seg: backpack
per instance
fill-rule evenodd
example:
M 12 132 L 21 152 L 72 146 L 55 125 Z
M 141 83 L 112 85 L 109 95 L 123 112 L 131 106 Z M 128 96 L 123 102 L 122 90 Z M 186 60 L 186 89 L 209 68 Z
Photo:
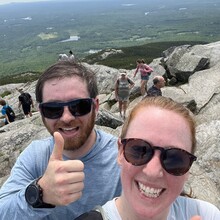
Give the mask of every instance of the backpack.
M 92 210 L 81 215 L 74 220 L 105 220 L 109 219 L 107 218 L 103 208 L 100 206 L 96 206 L 95 209 Z
M 30 98 L 28 93 L 23 93 L 22 96 L 22 104 L 25 105 L 31 105 L 32 103 L 31 98 Z
M 15 119 L 15 114 L 13 110 L 9 105 L 6 109 L 6 115 L 8 116 L 9 122 L 13 122 Z

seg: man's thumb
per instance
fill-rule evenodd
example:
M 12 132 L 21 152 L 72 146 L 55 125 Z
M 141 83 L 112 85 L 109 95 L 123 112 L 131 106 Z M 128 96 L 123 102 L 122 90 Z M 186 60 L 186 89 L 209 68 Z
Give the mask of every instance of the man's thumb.
M 54 132 L 54 140 L 55 142 L 53 151 L 50 158 L 53 160 L 62 160 L 62 156 L 64 147 L 64 140 L 62 136 L 59 132 Z

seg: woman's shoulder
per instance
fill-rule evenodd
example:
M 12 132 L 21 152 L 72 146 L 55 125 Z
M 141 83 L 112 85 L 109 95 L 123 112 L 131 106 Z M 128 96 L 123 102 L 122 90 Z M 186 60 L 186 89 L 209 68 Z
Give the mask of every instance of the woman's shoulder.
M 186 216 L 189 217 L 196 215 L 198 215 L 202 217 L 202 219 L 206 220 L 207 219 L 211 220 L 215 220 L 217 216 L 220 217 L 220 212 L 218 208 L 214 205 L 206 201 L 205 201 L 198 199 L 190 198 L 182 196 L 179 196 L 175 201 L 172 206 L 171 210 L 173 215 L 179 215 L 181 209 L 181 211 L 182 215 L 186 217 Z M 180 218 L 178 219 L 183 219 L 181 218 Z

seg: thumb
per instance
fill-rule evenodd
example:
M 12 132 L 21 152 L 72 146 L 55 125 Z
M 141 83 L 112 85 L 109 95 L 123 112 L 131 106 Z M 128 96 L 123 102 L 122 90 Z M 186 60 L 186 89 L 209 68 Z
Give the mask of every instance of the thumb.
M 59 132 L 54 132 L 54 140 L 55 142 L 53 151 L 51 155 L 50 159 L 55 160 L 62 160 L 62 156 L 64 147 L 64 140 L 62 136 Z
M 194 216 L 189 220 L 201 220 L 203 219 L 199 216 Z

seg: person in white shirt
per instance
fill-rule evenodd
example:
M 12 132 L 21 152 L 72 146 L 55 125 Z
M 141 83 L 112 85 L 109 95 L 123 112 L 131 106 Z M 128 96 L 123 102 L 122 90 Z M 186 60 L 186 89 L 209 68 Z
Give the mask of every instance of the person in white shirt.
M 75 58 L 72 51 L 70 49 L 69 54 L 69 59 L 68 57 L 69 61 L 74 61 L 75 59 Z
M 195 127 L 195 123 L 188 109 L 168 98 L 161 96 L 145 98 L 135 106 L 123 125 L 121 134 L 118 143 L 119 152 L 117 161 L 121 168 L 122 194 L 104 205 L 96 209 L 99 216 L 95 218 L 89 218 L 90 215 L 95 214 L 94 210 L 77 218 L 77 220 L 90 219 L 96 220 L 100 219 L 117 220 L 216 220 L 220 220 L 220 212 L 218 208 L 212 204 L 201 200 L 190 198 L 186 196 L 181 196 L 184 185 L 189 176 L 189 170 L 193 162 L 197 159 L 194 155 L 196 149 Z

